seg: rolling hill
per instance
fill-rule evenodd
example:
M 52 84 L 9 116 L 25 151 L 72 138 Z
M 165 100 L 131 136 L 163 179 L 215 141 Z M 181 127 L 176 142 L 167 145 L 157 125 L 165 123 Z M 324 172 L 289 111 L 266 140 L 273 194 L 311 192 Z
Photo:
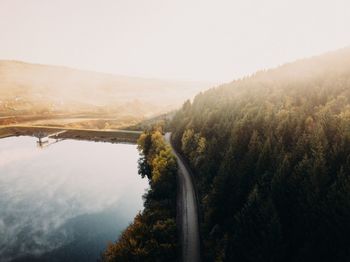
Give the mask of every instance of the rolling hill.
M 78 70 L 59 66 L 33 64 L 16 61 L 0 61 L 0 116 L 4 119 L 11 117 L 36 119 L 41 118 L 82 116 L 109 118 L 117 119 L 122 118 L 142 119 L 177 108 L 182 104 L 185 99 L 210 86 L 210 83 L 178 81 L 173 81 L 122 76 Z

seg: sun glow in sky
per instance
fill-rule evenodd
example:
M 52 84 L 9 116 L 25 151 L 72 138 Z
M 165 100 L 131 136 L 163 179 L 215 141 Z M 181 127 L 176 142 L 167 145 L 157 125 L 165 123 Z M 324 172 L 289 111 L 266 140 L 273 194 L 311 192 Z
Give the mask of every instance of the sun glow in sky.
M 59 0 L 0 0 L 0 59 L 20 60 L 37 63 L 68 66 L 83 69 L 135 76 L 195 80 L 228 81 L 264 68 L 273 67 L 286 62 L 350 45 L 350 0 L 211 0 Z

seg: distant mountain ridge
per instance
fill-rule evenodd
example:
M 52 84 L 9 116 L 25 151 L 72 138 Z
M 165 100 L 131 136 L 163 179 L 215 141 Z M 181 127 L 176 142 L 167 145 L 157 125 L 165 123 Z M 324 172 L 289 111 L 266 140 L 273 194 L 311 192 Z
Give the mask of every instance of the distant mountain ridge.
M 127 111 L 139 114 L 149 115 L 175 108 L 182 104 L 184 100 L 195 95 L 198 92 L 211 86 L 211 83 L 162 80 L 123 76 L 80 70 L 61 66 L 57 66 L 27 63 L 18 61 L 0 60 L 0 112 L 4 115 L 28 114 L 36 111 L 59 112 L 80 112 L 99 110 L 108 110 L 121 112 L 124 106 Z M 129 107 L 136 104 L 135 110 Z

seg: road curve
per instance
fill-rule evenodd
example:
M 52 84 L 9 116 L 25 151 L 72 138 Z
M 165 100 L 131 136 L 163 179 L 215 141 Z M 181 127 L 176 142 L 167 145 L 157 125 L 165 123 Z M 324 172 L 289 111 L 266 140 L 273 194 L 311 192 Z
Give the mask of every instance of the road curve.
M 197 206 L 196 195 L 189 170 L 187 169 L 178 153 L 176 152 L 171 143 L 171 133 L 165 133 L 165 139 L 170 145 L 175 156 L 176 157 L 179 169 L 178 172 L 178 183 L 177 206 L 178 218 L 180 223 L 181 229 L 180 239 L 182 248 L 182 261 L 187 262 L 200 262 L 200 241 L 199 237 L 198 214 L 198 210 Z

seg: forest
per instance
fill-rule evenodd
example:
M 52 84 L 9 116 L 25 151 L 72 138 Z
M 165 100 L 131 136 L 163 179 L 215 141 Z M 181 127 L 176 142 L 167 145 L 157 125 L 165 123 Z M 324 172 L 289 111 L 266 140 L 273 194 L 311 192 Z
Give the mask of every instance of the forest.
M 161 130 L 154 128 L 153 130 L 145 131 L 140 137 L 138 141 L 138 148 L 141 153 L 141 157 L 139 160 L 139 173 L 143 178 L 147 178 L 149 181 L 150 188 L 144 196 L 144 210 L 135 217 L 134 221 L 121 235 L 116 243 L 110 244 L 102 256 L 102 260 L 106 262 L 141 261 L 147 262 L 168 261 L 177 261 L 178 247 L 176 217 L 176 187 L 177 163 L 169 145 L 165 143 Z
M 350 65 L 350 47 L 321 56 L 290 63 L 271 70 L 265 70 L 244 78 L 219 86 L 197 95 L 193 101 L 187 101 L 174 117 L 170 127 L 173 132 L 173 139 L 178 151 L 184 156 L 194 173 L 200 207 L 200 232 L 203 245 L 202 249 L 203 261 L 285 261 L 289 262 L 312 261 L 350 261 Z

